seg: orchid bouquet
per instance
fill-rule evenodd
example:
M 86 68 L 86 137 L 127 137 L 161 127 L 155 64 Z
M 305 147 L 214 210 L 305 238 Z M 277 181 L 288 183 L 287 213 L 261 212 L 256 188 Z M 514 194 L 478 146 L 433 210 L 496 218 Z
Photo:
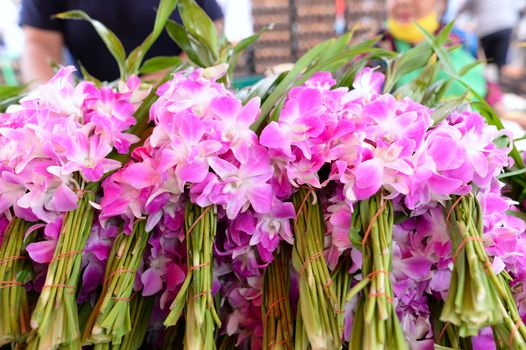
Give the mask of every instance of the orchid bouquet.
M 80 11 L 67 12 L 59 17 L 89 20 L 97 29 L 119 63 L 122 81 L 103 85 L 87 75 L 85 82 L 73 83 L 73 67 L 62 67 L 53 79 L 13 105 L 0 118 L 0 345 L 41 349 L 88 346 L 97 349 L 181 348 L 194 349 L 340 349 L 525 348 L 526 226 L 501 177 L 520 185 L 521 170 L 501 175 L 517 158 L 507 132 L 490 125 L 462 99 L 431 106 L 420 104 L 441 101 L 411 84 L 389 94 L 400 73 L 426 65 L 434 51 L 444 65 L 448 54 L 439 48 L 447 32 L 399 56 L 374 48 L 374 40 L 349 47 L 350 34 L 314 47 L 290 71 L 239 93 L 230 89 L 234 64 L 244 47 L 256 40 L 257 34 L 234 48 L 217 40 L 215 28 L 192 0 L 162 0 L 153 33 L 126 59 L 113 32 Z M 141 66 L 143 54 L 164 28 L 187 53 L 191 62 L 183 65 L 178 58 L 152 59 Z M 174 71 L 149 93 L 135 74 L 171 67 Z M 373 58 L 388 60 L 387 76 L 364 65 Z M 186 28 L 167 20 L 177 3 Z M 332 73 L 352 61 L 352 67 L 337 76 Z

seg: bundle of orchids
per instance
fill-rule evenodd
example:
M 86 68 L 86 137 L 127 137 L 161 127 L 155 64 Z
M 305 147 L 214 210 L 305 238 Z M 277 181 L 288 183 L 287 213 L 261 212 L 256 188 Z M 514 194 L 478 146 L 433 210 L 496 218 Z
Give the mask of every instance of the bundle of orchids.
M 225 67 L 189 68 L 178 72 L 154 90 L 155 102 L 148 108 L 139 107 L 150 92 L 135 75 L 119 85 L 99 85 L 85 81 L 74 83 L 72 67 L 64 67 L 51 79 L 0 116 L 0 344 L 19 349 L 229 349 L 526 349 L 526 224 L 517 214 L 516 202 L 505 196 L 499 175 L 511 165 L 511 135 L 485 123 L 484 118 L 465 103 L 444 114 L 411 100 L 382 93 L 385 75 L 366 67 L 357 73 L 350 88 L 338 85 L 331 73 L 318 72 L 288 91 L 274 113 L 262 122 L 259 96 L 240 99 L 224 79 Z M 151 129 L 144 131 L 132 126 L 148 112 Z

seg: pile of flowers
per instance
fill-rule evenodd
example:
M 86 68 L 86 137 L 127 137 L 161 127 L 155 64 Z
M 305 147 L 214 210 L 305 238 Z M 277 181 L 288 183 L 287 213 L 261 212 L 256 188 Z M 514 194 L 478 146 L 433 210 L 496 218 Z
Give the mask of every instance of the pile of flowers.
M 385 76 L 369 67 L 358 73 L 351 88 L 339 87 L 330 73 L 319 73 L 289 91 L 276 120 L 269 121 L 259 135 L 250 128 L 260 116 L 260 98 L 242 101 L 219 81 L 218 69 L 190 69 L 177 73 L 155 91 L 158 98 L 148 111 L 153 130 L 145 140 L 126 132 L 135 122 L 134 114 L 145 94 L 137 77 L 116 89 L 87 82 L 72 83 L 72 67 L 62 68 L 53 79 L 0 117 L 0 233 L 4 236 L 0 248 L 0 344 L 28 344 L 28 348 L 43 349 L 87 345 L 137 350 L 143 343 L 152 348 L 252 348 L 290 348 L 337 349 L 348 343 L 352 349 L 432 349 L 436 346 L 456 348 L 493 348 L 500 343 L 516 349 L 526 346 L 524 290 L 526 223 L 513 215 L 515 202 L 503 195 L 503 185 L 496 177 L 511 164 L 509 134 L 485 123 L 482 117 L 465 104 L 440 120 L 430 107 L 381 93 Z M 132 144 L 140 142 L 126 162 L 118 162 L 113 155 L 128 153 Z M 18 300 L 22 307 L 13 309 L 8 300 Z M 27 301 L 35 296 L 39 297 L 36 307 Z

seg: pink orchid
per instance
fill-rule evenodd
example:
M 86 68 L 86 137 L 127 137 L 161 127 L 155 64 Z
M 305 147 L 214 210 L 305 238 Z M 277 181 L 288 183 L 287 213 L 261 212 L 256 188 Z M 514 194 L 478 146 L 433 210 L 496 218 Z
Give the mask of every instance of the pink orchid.
M 227 199 L 221 203 L 226 206 L 226 212 L 229 219 L 235 218 L 239 212 L 243 212 L 247 210 L 250 204 L 257 213 L 269 213 L 271 209 L 272 197 L 271 186 L 268 182 L 272 176 L 273 172 L 270 164 L 270 160 L 265 150 L 260 147 L 252 147 L 250 157 L 253 161 L 237 166 L 227 161 L 217 157 L 209 159 L 209 163 L 212 169 L 218 174 L 222 181 L 222 194 L 226 195 Z
M 294 240 L 291 228 L 290 220 L 295 218 L 295 210 L 293 204 L 288 202 L 284 203 L 274 199 L 272 207 L 268 214 L 259 214 L 254 233 L 250 241 L 250 245 L 256 245 L 260 244 L 262 247 L 270 252 L 274 252 L 279 244 L 280 238 L 286 241 L 287 243 L 292 244 Z

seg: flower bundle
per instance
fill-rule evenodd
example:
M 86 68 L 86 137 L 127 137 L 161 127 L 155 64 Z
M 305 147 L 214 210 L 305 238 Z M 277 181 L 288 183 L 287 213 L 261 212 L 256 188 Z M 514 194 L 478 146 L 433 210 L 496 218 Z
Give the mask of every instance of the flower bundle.
M 9 209 L 16 217 L 29 221 L 41 221 L 46 228 L 45 233 L 46 240 L 32 243 L 27 246 L 28 255 L 36 262 L 49 264 L 45 281 L 41 287 L 41 294 L 31 317 L 32 332 L 29 339 L 30 348 L 55 348 L 62 344 L 74 344 L 80 341 L 77 317 L 75 294 L 77 289 L 81 264 L 81 255 L 93 222 L 93 208 L 90 203 L 95 201 L 96 185 L 103 175 L 120 167 L 120 163 L 108 157 L 114 149 L 121 153 L 126 153 L 132 143 L 138 140 L 137 136 L 124 132 L 135 123 L 133 98 L 140 85 L 139 78 L 130 78 L 126 85 L 126 92 L 119 92 L 109 87 L 98 87 L 89 82 L 73 83 L 73 67 L 61 68 L 49 82 L 24 99 L 19 106 L 12 106 L 11 111 L 3 115 L 1 136 L 2 150 L 2 213 Z M 2 257 L 8 260 L 19 255 Z M 12 244 L 11 240 L 2 243 Z
M 252 97 L 243 102 L 220 82 L 223 66 L 210 69 L 189 69 L 178 73 L 156 90 L 158 98 L 149 110 L 152 132 L 123 165 L 111 158 L 112 152 L 126 153 L 138 137 L 124 132 L 134 124 L 135 98 L 140 82 L 132 77 L 125 88 L 116 89 L 87 82 L 72 84 L 72 68 L 62 68 L 54 79 L 2 116 L 0 131 L 0 196 L 2 244 L 0 248 L 0 308 L 11 314 L 0 320 L 0 343 L 25 343 L 34 349 L 89 346 L 99 349 L 138 349 L 146 342 L 152 348 L 184 347 L 189 348 L 338 349 L 342 347 L 386 349 L 468 347 L 495 343 L 500 347 L 523 348 L 526 343 L 524 288 L 526 242 L 524 221 L 512 215 L 515 203 L 503 195 L 503 185 L 496 177 L 510 164 L 508 134 L 486 124 L 481 116 L 465 105 L 441 117 L 431 108 L 381 92 L 385 77 L 369 67 L 359 71 L 350 87 L 338 86 L 330 73 L 316 73 L 289 91 L 259 136 L 251 128 L 260 114 L 260 98 Z M 39 297 L 33 308 L 30 301 L 33 296 Z

